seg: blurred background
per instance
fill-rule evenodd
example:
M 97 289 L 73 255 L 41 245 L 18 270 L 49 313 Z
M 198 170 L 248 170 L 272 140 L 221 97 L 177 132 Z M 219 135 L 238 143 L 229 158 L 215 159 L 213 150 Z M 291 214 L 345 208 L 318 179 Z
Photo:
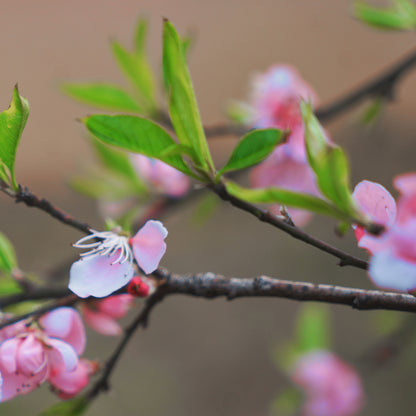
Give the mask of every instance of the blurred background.
M 60 0 L 0 0 L 0 53 L 2 64 L 0 80 L 0 109 L 8 108 L 14 83 L 18 82 L 21 94 L 30 101 L 31 113 L 18 150 L 16 169 L 18 181 L 39 195 L 46 197 L 76 217 L 102 228 L 102 222 L 94 202 L 76 194 L 67 187 L 70 177 L 94 160 L 84 130 L 76 120 L 92 111 L 62 95 L 57 89 L 60 81 L 108 81 L 121 84 L 125 82 L 111 57 L 109 39 L 116 39 L 129 45 L 138 16 L 146 15 L 151 21 L 148 50 L 155 69 L 160 66 L 162 17 L 168 17 L 182 34 L 191 29 L 196 39 L 190 57 L 190 68 L 204 124 L 225 121 L 224 110 L 230 99 L 246 99 L 252 75 L 276 63 L 292 63 L 315 89 L 323 104 L 367 80 L 410 50 L 414 44 L 413 34 L 376 31 L 351 18 L 351 1 L 267 0 L 256 2 L 246 0 L 198 1 L 186 0 L 121 1 L 99 0 L 70 1 Z M 272 400 L 290 384 L 273 363 L 272 350 L 293 335 L 293 324 L 299 305 L 295 302 L 278 299 L 218 300 L 208 301 L 177 296 L 169 298 L 154 311 L 149 328 L 137 334 L 114 373 L 111 391 L 97 400 L 87 415 L 218 415 L 269 415 Z M 192 203 L 166 217 L 165 224 L 169 230 L 168 250 L 162 264 L 178 274 L 211 271 L 228 276 L 251 277 L 264 274 L 279 278 L 364 287 L 370 287 L 366 274 L 358 270 L 337 267 L 336 260 L 283 234 L 224 204 L 205 225 L 197 227 L 188 221 L 195 209 Z M 358 108 L 327 125 L 333 139 L 343 145 L 350 156 L 353 184 L 363 179 L 377 180 L 393 192 L 391 181 L 395 174 L 414 170 L 415 138 L 416 70 L 403 79 L 398 88 L 396 101 L 387 107 L 375 125 L 363 127 L 359 122 L 364 108 Z M 0 198 L 0 229 L 14 242 L 22 269 L 41 274 L 77 253 L 69 245 L 81 236 L 42 213 L 14 203 L 5 196 Z M 364 369 L 367 403 L 363 415 L 407 414 L 413 408 L 415 363 L 405 355 L 375 370 Z M 333 349 L 348 362 L 361 364 L 360 357 L 382 336 L 372 327 L 377 312 L 357 312 L 345 307 L 332 307 Z M 2 414 L 35 414 L 56 399 L 44 387 L 40 391 L 1 405 Z M 341 239 L 334 235 L 335 222 L 317 217 L 307 228 L 309 232 L 361 256 L 366 254 L 356 249 L 352 233 Z M 117 341 L 90 332 L 86 356 L 95 359 L 107 357 Z M 217 161 L 225 159 L 235 142 L 234 137 L 216 139 L 212 144 Z

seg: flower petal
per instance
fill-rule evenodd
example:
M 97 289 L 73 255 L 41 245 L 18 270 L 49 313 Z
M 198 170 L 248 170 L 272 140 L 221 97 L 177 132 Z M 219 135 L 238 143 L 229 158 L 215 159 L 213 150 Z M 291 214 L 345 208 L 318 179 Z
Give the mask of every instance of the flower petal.
M 0 349 L 0 365 L 2 369 L 9 373 L 13 373 L 16 372 L 17 368 L 16 358 L 18 346 L 23 340 L 14 338 L 13 339 L 7 340 L 1 344 Z
M 66 370 L 52 372 L 49 378 L 49 382 L 57 389 L 60 391 L 59 396 L 64 399 L 67 399 L 72 397 L 79 393 L 80 391 L 88 385 L 89 381 L 89 376 L 91 372 L 91 368 L 87 360 L 79 360 L 77 367 L 72 371 L 64 371 Z
M 112 264 L 119 256 L 118 252 L 111 256 L 101 256 L 87 257 L 76 262 L 71 267 L 70 272 L 69 289 L 75 293 L 78 297 L 85 298 L 90 296 L 99 297 L 105 297 L 127 284 L 134 274 L 134 270 L 132 266 L 129 262 Z
M 379 287 L 403 291 L 414 290 L 416 287 L 416 263 L 409 262 L 396 256 L 390 249 L 387 248 L 375 253 L 370 260 L 369 275 L 373 282 Z
M 136 234 L 130 241 L 132 245 L 133 252 L 136 260 L 139 265 L 146 274 L 153 272 L 157 267 L 166 250 L 166 244 L 164 240 L 169 233 L 160 221 L 149 220 Z
M 44 348 L 41 342 L 32 334 L 29 334 L 19 345 L 16 356 L 17 370 L 21 372 L 27 376 L 33 375 L 39 372 L 43 367 L 46 363 L 45 360 L 46 360 Z
M 397 190 L 403 195 L 414 194 L 416 193 L 416 174 L 414 173 L 406 173 L 408 174 L 403 174 L 395 177 L 394 181 L 394 185 Z
M 117 336 L 121 334 L 122 330 L 121 326 L 117 322 L 113 317 L 104 313 L 97 311 L 92 310 L 92 309 L 85 305 L 82 310 L 84 319 L 87 325 L 88 325 L 97 332 L 103 335 L 112 336 Z
M 29 393 L 38 387 L 46 380 L 48 373 L 48 367 L 46 366 L 38 373 L 32 376 L 28 376 L 21 373 L 15 373 L 17 372 L 9 373 L 5 372 L 2 366 L 0 364 L 0 371 L 2 375 L 3 379 L 2 390 L 2 402 L 13 398 L 18 395 L 24 395 Z
M 66 372 L 67 371 L 73 371 L 76 367 L 78 363 L 78 357 L 73 347 L 66 343 L 58 339 L 53 338 L 49 338 L 48 343 L 51 348 L 48 352 L 48 357 L 49 363 L 51 367 L 51 371 L 63 371 L 64 368 Z
M 357 202 L 360 209 L 374 221 L 387 226 L 391 226 L 395 221 L 397 209 L 395 200 L 389 192 L 380 184 L 366 180 L 359 182 L 353 191 L 353 196 Z
M 80 355 L 84 352 L 86 341 L 85 329 L 81 318 L 79 314 L 75 309 L 68 307 L 62 307 L 52 311 L 45 315 L 40 320 L 40 322 L 45 331 L 49 336 L 59 338 L 65 342 L 69 343 L 74 348 L 78 355 Z
M 123 294 L 119 295 L 115 295 L 96 302 L 97 302 L 96 306 L 97 310 L 106 314 L 114 318 L 119 319 L 126 315 L 131 305 L 134 300 L 134 296 L 127 294 Z

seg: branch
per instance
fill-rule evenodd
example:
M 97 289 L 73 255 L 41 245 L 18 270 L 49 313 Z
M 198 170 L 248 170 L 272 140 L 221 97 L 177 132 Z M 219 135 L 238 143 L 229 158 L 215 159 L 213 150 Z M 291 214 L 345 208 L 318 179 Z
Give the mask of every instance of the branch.
M 245 297 L 275 297 L 303 301 L 315 301 L 335 304 L 348 305 L 355 309 L 365 310 L 381 309 L 411 312 L 416 312 L 416 299 L 413 295 L 375 290 L 368 290 L 330 285 L 276 279 L 264 276 L 254 278 L 228 278 L 212 273 L 207 273 L 190 276 L 182 276 L 159 269 L 154 275 L 162 280 L 166 296 L 170 294 L 182 294 L 211 299 L 223 296 L 230 300 Z
M 30 312 L 23 314 L 14 316 L 8 319 L 0 321 L 0 330 L 5 327 L 11 325 L 15 323 L 32 317 L 37 318 L 50 311 L 63 306 L 71 306 L 76 303 L 80 299 L 76 295 L 70 294 L 46 305 L 33 310 Z M 31 300 L 29 296 L 26 300 Z
M 323 107 L 318 108 L 315 115 L 322 121 L 327 121 L 356 105 L 365 99 L 369 97 L 379 96 L 391 100 L 394 98 L 394 88 L 403 75 L 416 65 L 416 50 L 414 50 L 399 61 L 391 66 L 380 74 L 360 86 L 353 91 Z
M 136 318 L 124 331 L 124 335 L 111 356 L 106 362 L 102 373 L 99 379 L 95 382 L 90 391 L 86 395 L 86 399 L 91 402 L 99 393 L 109 390 L 109 380 L 112 373 L 125 348 L 133 335 L 140 326 L 146 329 L 148 322 L 149 316 L 155 305 L 162 301 L 165 296 L 165 290 L 162 287 L 149 297 L 144 307 Z
M 295 238 L 302 241 L 338 258 L 340 260 L 339 265 L 342 266 L 351 266 L 366 270 L 369 263 L 332 246 L 325 242 L 315 238 L 295 226 L 289 224 L 271 213 L 239 199 L 229 194 L 224 185 L 220 183 L 221 184 L 210 186 L 210 189 L 218 195 L 222 199 L 230 203 L 234 206 L 242 210 L 247 212 L 256 217 L 261 221 L 269 224 L 285 232 Z
M 29 207 L 35 207 L 47 213 L 61 222 L 79 230 L 80 231 L 87 234 L 90 233 L 91 227 L 87 224 L 79 221 L 74 218 L 56 207 L 46 199 L 37 197 L 36 195 L 29 191 L 27 187 L 23 188 L 23 187 L 19 185 L 19 190 L 15 192 L 6 187 L 4 184 L 0 184 L 0 190 L 15 200 L 16 203 L 23 202 Z

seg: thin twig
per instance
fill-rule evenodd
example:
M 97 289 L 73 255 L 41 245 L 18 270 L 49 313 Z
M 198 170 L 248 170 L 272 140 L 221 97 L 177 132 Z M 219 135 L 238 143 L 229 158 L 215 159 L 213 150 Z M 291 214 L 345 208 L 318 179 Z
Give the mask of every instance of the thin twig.
M 0 329 L 13 324 L 20 321 L 33 317 L 39 317 L 43 315 L 48 312 L 60 307 L 67 306 L 71 306 L 76 303 L 80 299 L 75 295 L 69 295 L 59 299 L 53 302 L 24 314 L 13 316 L 12 318 L 6 319 L 0 322 Z M 29 294 L 26 300 L 30 299 Z
M 361 102 L 365 99 L 371 97 L 381 97 L 390 100 L 394 99 L 394 90 L 398 82 L 402 76 L 416 65 L 416 50 L 413 50 L 399 61 L 395 63 L 386 70 L 350 92 L 325 106 L 318 108 L 315 115 L 322 121 L 327 121 L 348 110 Z
M 259 208 L 251 204 L 241 200 L 229 194 L 224 185 L 220 183 L 209 187 L 222 199 L 230 203 L 234 206 L 256 217 L 261 221 L 269 224 L 285 232 L 293 237 L 336 257 L 340 260 L 339 265 L 342 266 L 351 266 L 366 270 L 368 267 L 368 262 L 351 255 L 337 248 L 332 246 L 325 242 L 315 238 L 295 226 L 291 225 L 267 211 Z
M 29 207 L 35 207 L 47 213 L 61 222 L 79 230 L 80 231 L 87 234 L 90 233 L 91 227 L 86 223 L 81 222 L 77 220 L 68 214 L 56 207 L 50 202 L 44 198 L 40 198 L 31 192 L 29 191 L 27 187 L 23 187 L 19 185 L 19 189 L 16 193 L 3 185 L 0 188 L 3 192 L 15 200 L 16 203 L 23 202 Z
M 165 296 L 165 290 L 162 287 L 149 297 L 143 309 L 132 323 L 125 329 L 123 337 L 110 357 L 106 362 L 102 374 L 86 395 L 87 401 L 92 401 L 100 392 L 109 390 L 109 380 L 112 373 L 125 348 L 133 335 L 140 326 L 145 327 L 147 326 L 150 313 L 156 304 L 160 302 Z

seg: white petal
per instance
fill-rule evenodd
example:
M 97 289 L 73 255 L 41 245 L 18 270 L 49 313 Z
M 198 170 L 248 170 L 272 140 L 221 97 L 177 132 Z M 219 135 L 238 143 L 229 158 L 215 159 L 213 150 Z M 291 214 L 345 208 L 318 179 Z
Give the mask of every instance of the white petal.
M 370 261 L 369 273 L 370 277 L 376 285 L 380 287 L 402 291 L 412 290 L 416 288 L 416 264 L 404 260 L 394 255 L 393 251 L 386 249 L 375 254 Z
M 133 266 L 128 262 L 121 264 L 111 264 L 118 258 L 118 252 L 111 256 L 99 256 L 82 259 L 72 264 L 70 271 L 69 289 L 74 292 L 77 296 L 84 298 L 89 296 L 100 297 L 105 297 L 127 284 L 133 276 L 134 272 Z

